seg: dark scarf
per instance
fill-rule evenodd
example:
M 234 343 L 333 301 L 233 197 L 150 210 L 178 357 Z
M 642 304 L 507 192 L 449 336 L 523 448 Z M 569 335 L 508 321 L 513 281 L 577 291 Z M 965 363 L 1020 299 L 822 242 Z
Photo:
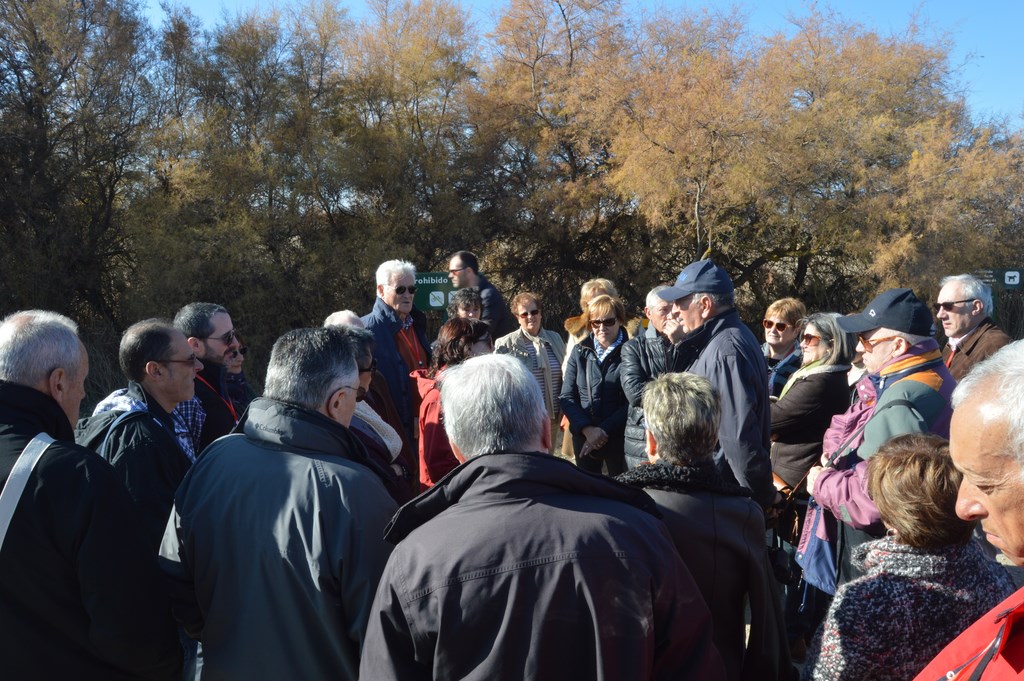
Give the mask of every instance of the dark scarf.
M 709 492 L 731 496 L 751 497 L 751 491 L 737 484 L 724 481 L 712 459 L 706 461 L 684 465 L 676 465 L 659 462 L 655 464 L 644 464 L 616 477 L 618 481 L 634 487 L 684 493 L 691 492 Z

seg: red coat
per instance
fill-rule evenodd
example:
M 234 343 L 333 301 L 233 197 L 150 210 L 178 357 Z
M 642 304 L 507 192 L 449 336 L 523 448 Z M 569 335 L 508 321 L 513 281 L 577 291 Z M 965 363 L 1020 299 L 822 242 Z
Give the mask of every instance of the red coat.
M 428 489 L 460 463 L 453 453 L 444 429 L 441 411 L 440 395 L 437 379 L 427 377 L 427 370 L 416 370 L 410 373 L 416 380 L 421 400 L 419 415 L 419 466 L 421 490 Z M 437 375 L 440 380 L 444 369 Z
M 975 622 L 948 645 L 916 676 L 915 681 L 963 681 L 974 678 L 975 671 L 981 671 L 977 678 L 981 681 L 1002 681 L 1010 679 L 1024 679 L 1024 667 L 1020 664 L 1024 656 L 1024 621 L 1024 587 L 1003 601 Z M 989 649 L 995 644 L 995 652 Z

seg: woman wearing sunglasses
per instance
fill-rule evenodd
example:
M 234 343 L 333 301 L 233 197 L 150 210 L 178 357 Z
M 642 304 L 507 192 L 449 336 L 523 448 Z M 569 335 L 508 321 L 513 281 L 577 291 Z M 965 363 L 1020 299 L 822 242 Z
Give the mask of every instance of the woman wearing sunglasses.
M 800 343 L 801 321 L 806 315 L 806 306 L 797 298 L 784 298 L 774 301 L 767 309 L 762 324 L 765 331 L 765 342 L 762 347 L 769 370 L 769 389 L 771 398 L 777 398 L 788 380 L 801 365 L 801 352 Z
M 778 400 L 771 405 L 771 457 L 775 487 L 781 491 L 796 488 L 797 537 L 802 526 L 807 507 L 806 474 L 821 458 L 823 437 L 834 415 L 843 413 L 849 405 L 850 395 L 847 377 L 856 341 L 853 336 L 842 331 L 836 321 L 838 313 L 813 313 L 806 320 L 799 343 L 802 356 L 802 365 L 791 377 L 784 387 Z M 802 658 L 807 643 L 824 616 L 828 598 L 808 585 L 807 602 L 800 609 L 805 590 L 791 585 L 786 591 L 786 608 L 787 630 L 794 659 Z M 792 553 L 791 545 L 786 548 Z
M 624 433 L 628 404 L 619 379 L 622 344 L 628 339 L 623 325 L 626 321 L 625 308 L 620 300 L 607 295 L 602 295 L 591 299 L 584 313 L 589 335 L 574 346 L 568 358 L 560 398 L 563 414 L 568 418 L 577 465 L 584 470 L 615 476 L 625 471 L 624 448 Z

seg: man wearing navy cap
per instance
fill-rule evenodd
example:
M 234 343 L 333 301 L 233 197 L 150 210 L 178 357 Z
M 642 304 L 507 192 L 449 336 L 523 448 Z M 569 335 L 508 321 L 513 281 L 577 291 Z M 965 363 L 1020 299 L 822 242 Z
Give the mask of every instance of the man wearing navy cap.
M 842 583 L 859 576 L 859 571 L 849 563 L 849 555 L 854 546 L 884 534 L 877 508 L 866 493 L 866 462 L 884 442 L 898 435 L 913 433 L 932 433 L 948 438 L 952 410 L 950 399 L 956 383 L 943 361 L 941 351 L 935 339 L 932 317 L 927 307 L 910 289 L 898 288 L 885 291 L 870 302 L 863 312 L 838 319 L 839 328 L 858 335 L 857 350 L 862 352 L 866 373 L 858 385 L 859 400 L 843 417 L 860 413 L 860 418 L 846 418 L 845 423 L 863 423 L 862 429 L 842 434 L 845 454 L 834 466 L 812 468 L 808 476 L 808 489 L 822 507 L 838 518 L 842 553 L 839 577 Z M 825 437 L 825 453 L 829 456 L 830 430 Z
M 755 500 L 764 508 L 771 506 L 776 498 L 769 455 L 770 409 L 766 364 L 759 343 L 751 331 L 742 323 L 734 306 L 734 285 L 728 274 L 709 259 L 692 263 L 682 270 L 674 285 L 659 291 L 657 295 L 674 305 L 662 329 L 667 341 L 664 346 L 666 372 L 688 371 L 704 377 L 712 383 L 721 398 L 721 419 L 719 427 L 719 446 L 715 456 L 720 470 L 727 481 L 732 479 L 751 491 Z

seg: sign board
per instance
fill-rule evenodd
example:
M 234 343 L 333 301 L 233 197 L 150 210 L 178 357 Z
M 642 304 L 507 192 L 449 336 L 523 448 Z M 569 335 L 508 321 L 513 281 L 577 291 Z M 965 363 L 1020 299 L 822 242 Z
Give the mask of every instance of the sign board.
M 422 312 L 439 311 L 445 313 L 449 301 L 455 290 L 451 283 L 447 272 L 426 272 L 416 274 L 416 282 L 417 290 L 414 297 L 414 306 Z
M 993 287 L 994 290 L 1017 290 L 1022 288 L 1022 276 L 1024 276 L 1024 268 L 1017 268 L 1013 269 L 996 269 L 980 270 L 975 273 L 981 280 Z

